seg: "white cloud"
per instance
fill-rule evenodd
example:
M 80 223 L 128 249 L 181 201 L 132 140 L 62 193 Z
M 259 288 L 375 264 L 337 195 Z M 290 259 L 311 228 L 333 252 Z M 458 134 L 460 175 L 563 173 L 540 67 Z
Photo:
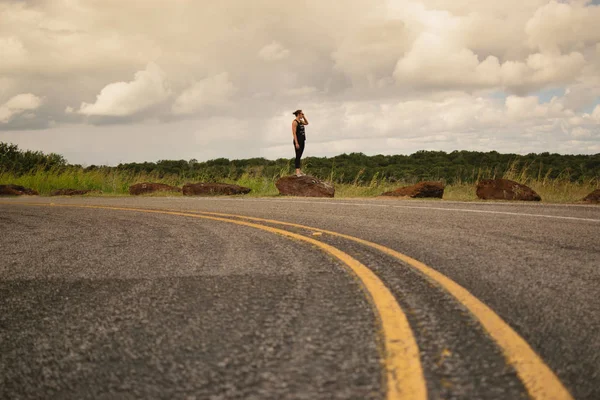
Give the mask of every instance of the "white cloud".
M 585 58 L 581 53 L 573 52 L 567 55 L 532 53 L 525 62 L 509 61 L 501 64 L 496 56 L 489 56 L 482 61 L 471 49 L 463 48 L 446 36 L 427 32 L 423 34 L 417 39 L 409 52 L 397 63 L 394 76 L 398 83 L 416 87 L 465 89 L 476 88 L 507 88 L 517 91 L 524 91 L 543 87 L 548 84 L 564 84 L 575 80 L 585 65 Z
M 96 103 L 82 103 L 78 112 L 83 115 L 108 116 L 128 116 L 136 113 L 165 100 L 169 97 L 170 91 L 166 83 L 163 71 L 155 63 L 149 63 L 145 70 L 139 71 L 135 73 L 133 82 L 118 82 L 112 83 L 104 87 L 97 96 Z
M 129 69 L 134 65 L 139 65 L 159 56 L 160 51 L 150 39 L 144 34 L 115 26 L 118 16 L 105 15 L 106 8 L 98 8 L 83 2 L 68 0 L 54 0 L 50 2 L 0 2 L 0 41 L 4 40 L 4 47 L 10 47 L 12 53 L 17 52 L 21 56 L 1 63 L 0 68 L 2 72 L 18 75 L 26 75 L 43 73 L 50 78 L 71 77 L 73 73 L 82 71 L 99 73 L 107 68 Z M 132 20 L 129 26 L 135 26 Z M 132 2 L 131 7 L 137 7 Z
M 433 10 L 447 10 L 457 15 L 467 15 L 472 13 L 483 14 L 497 15 L 502 17 L 519 15 L 521 13 L 532 13 L 541 6 L 547 3 L 549 0 L 505 0 L 501 2 L 474 0 L 423 0 L 416 3 L 421 3 L 427 8 Z M 403 3 L 407 0 L 390 0 L 393 2 Z M 414 0 L 409 1 L 414 2 Z
M 3 99 L 8 97 L 9 93 L 13 92 L 13 88 L 15 84 L 16 83 L 12 80 L 8 78 L 4 77 L 0 77 L 0 99 Z
M 230 103 L 231 96 L 235 93 L 236 89 L 229 79 L 229 74 L 225 72 L 202 80 L 195 83 L 181 94 L 176 100 L 171 110 L 176 114 L 189 114 L 199 111 L 208 106 L 224 106 Z
M 343 40 L 339 46 L 332 54 L 336 69 L 345 73 L 353 79 L 356 84 L 365 81 L 372 83 L 385 76 L 390 76 L 397 61 L 407 49 L 410 43 L 410 32 L 403 21 L 397 20 L 374 21 L 360 26 Z
M 266 0 L 217 2 L 209 7 L 194 0 L 180 0 L 165 8 L 162 0 L 90 2 L 75 0 L 0 2 L 0 105 L 18 93 L 34 93 L 44 100 L 44 113 L 23 111 L 0 125 L 0 135 L 15 129 L 14 140 L 24 141 L 24 130 L 46 127 L 50 119 L 57 122 L 47 130 L 49 140 L 65 141 L 64 147 L 76 155 L 73 146 L 100 148 L 111 160 L 110 146 L 91 146 L 90 135 L 79 135 L 76 140 L 61 139 L 67 124 L 75 132 L 108 132 L 110 128 L 92 124 L 119 122 L 119 132 L 137 137 L 141 129 L 150 133 L 149 139 L 161 143 L 164 124 L 193 133 L 198 125 L 210 125 L 211 129 L 200 131 L 204 156 L 237 154 L 218 132 L 235 126 L 238 144 L 256 137 L 257 129 L 266 132 L 252 152 L 284 157 L 288 151 L 292 110 L 305 108 L 311 122 L 308 139 L 323 155 L 337 151 L 408 152 L 424 148 L 452 149 L 456 148 L 574 152 L 589 152 L 600 147 L 600 111 L 592 111 L 600 99 L 600 46 L 598 9 L 584 0 L 553 1 L 545 0 L 345 0 L 343 10 L 334 1 L 312 0 L 297 2 L 292 13 L 286 1 Z M 151 158 L 168 147 L 164 143 L 147 154 Z M 558 97 L 548 102 L 549 92 Z
M 25 60 L 27 56 L 27 52 L 22 42 L 17 38 L 12 36 L 10 37 L 0 37 L 0 58 L 2 61 L 0 64 L 0 71 L 5 70 L 11 67 L 22 65 Z
M 523 97 L 513 96 L 509 96 L 506 100 L 506 105 L 507 115 L 514 121 L 518 121 L 522 120 L 527 121 L 534 121 L 541 118 L 547 119 L 558 118 L 567 118 L 576 114 L 573 111 L 565 108 L 560 98 L 555 98 L 547 103 L 540 104 L 538 97 L 534 96 Z
M 542 85 L 549 84 L 560 84 L 567 83 L 574 80 L 578 76 L 585 64 L 585 58 L 580 52 L 571 52 L 570 54 L 560 55 L 551 55 L 538 53 L 530 55 L 527 60 L 526 64 L 529 69 L 526 73 L 530 76 L 525 76 L 524 81 Z
M 301 86 L 303 87 L 294 88 L 286 90 L 286 94 L 292 96 L 303 96 L 311 94 L 317 92 L 317 88 L 310 86 Z
M 22 113 L 30 110 L 34 110 L 40 107 L 42 103 L 42 99 L 34 94 L 28 93 L 20 94 L 13 97 L 0 106 L 0 123 L 6 123 L 10 121 L 13 117 Z
M 275 61 L 282 60 L 290 56 L 290 51 L 283 46 L 279 42 L 274 41 L 260 49 L 259 54 L 258 52 L 259 57 L 267 61 Z
M 591 131 L 588 129 L 580 127 L 574 127 L 571 132 L 571 136 L 575 137 L 576 138 L 588 138 L 592 136 Z
M 480 63 L 477 56 L 470 49 L 460 48 L 448 38 L 438 34 L 426 32 L 417 39 L 410 50 L 403 58 L 399 60 L 394 71 L 394 76 L 397 83 L 419 87 L 430 87 L 449 88 L 465 86 L 484 86 L 493 87 L 498 85 L 500 81 L 499 71 L 500 67 L 497 58 L 491 56 Z
M 592 114 L 592 118 L 597 122 L 600 123 L 600 105 L 599 105 L 597 106 L 596 106 Z
M 600 6 L 585 6 L 584 2 L 578 2 L 570 4 L 553 0 L 538 9 L 527 23 L 525 28 L 528 38 L 529 45 L 542 51 L 550 51 L 554 52 L 574 48 L 581 48 L 586 45 L 597 43 L 600 39 Z

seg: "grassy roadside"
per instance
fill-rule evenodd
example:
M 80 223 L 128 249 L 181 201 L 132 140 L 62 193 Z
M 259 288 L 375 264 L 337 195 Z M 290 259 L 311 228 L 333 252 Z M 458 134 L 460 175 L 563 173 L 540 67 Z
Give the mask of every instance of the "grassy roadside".
M 88 196 L 126 196 L 130 185 L 143 182 L 156 182 L 180 187 L 187 183 L 208 181 L 206 176 L 180 176 L 176 175 L 160 176 L 152 174 L 97 170 L 89 172 L 79 169 L 62 172 L 39 170 L 33 173 L 18 176 L 9 172 L 0 172 L 0 184 L 16 184 L 37 190 L 43 196 L 48 196 L 53 190 L 64 188 L 97 190 L 103 193 L 93 193 Z M 600 186 L 600 182 L 594 179 L 583 182 L 572 182 L 566 177 L 552 180 L 541 177 L 534 179 L 527 178 L 523 172 L 510 171 L 503 177 L 525 184 L 537 192 L 545 203 L 575 203 Z M 370 182 L 360 182 L 357 178 L 353 184 L 335 184 L 337 198 L 364 198 L 375 197 L 383 193 L 412 183 L 394 182 L 374 179 Z M 280 176 L 287 175 L 289 171 L 282 171 L 279 175 L 271 177 L 246 173 L 236 180 L 224 178 L 219 182 L 235 184 L 251 188 L 250 197 L 267 197 L 279 195 L 274 183 Z M 444 194 L 444 200 L 465 201 L 476 201 L 475 183 L 461 182 L 447 185 Z M 151 194 L 151 196 L 181 196 L 180 193 L 163 193 Z

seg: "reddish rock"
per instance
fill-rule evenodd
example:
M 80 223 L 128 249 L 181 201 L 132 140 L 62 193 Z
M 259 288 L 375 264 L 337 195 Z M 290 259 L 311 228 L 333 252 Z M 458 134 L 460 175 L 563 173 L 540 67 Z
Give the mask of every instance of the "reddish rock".
M 411 186 L 399 188 L 393 191 L 387 192 L 382 194 L 382 196 L 407 197 L 416 198 L 442 198 L 444 191 L 444 185 L 440 182 L 423 181 Z
M 298 177 L 294 175 L 280 178 L 276 183 L 276 186 L 279 191 L 280 195 L 285 195 L 303 197 L 334 197 L 335 189 L 332 183 L 322 181 L 309 175 Z
M 164 184 L 158 183 L 151 183 L 145 182 L 147 183 L 140 183 L 129 186 L 129 193 L 132 195 L 138 195 L 156 192 L 160 191 L 175 192 L 181 192 L 180 188 Z
M 597 204 L 600 203 L 600 189 L 596 189 L 585 197 L 583 200 L 584 202 Z
M 187 184 L 183 186 L 183 195 L 190 196 L 203 196 L 226 195 L 234 195 L 247 194 L 252 190 L 250 188 L 244 187 L 238 185 L 218 183 L 197 183 L 195 184 Z
M 23 195 L 39 195 L 39 193 L 32 189 L 26 188 L 22 186 L 9 184 L 10 185 L 0 185 L 0 195 L 18 196 Z
M 94 190 L 87 190 L 67 189 L 58 189 L 53 191 L 50 194 L 50 196 L 69 196 L 80 195 L 84 195 L 91 192 L 98 192 Z
M 531 201 L 540 201 L 541 197 L 533 190 L 526 186 L 510 180 L 502 179 L 489 179 L 485 180 L 482 180 L 478 183 L 476 191 L 478 198 L 486 200 L 508 200 Z

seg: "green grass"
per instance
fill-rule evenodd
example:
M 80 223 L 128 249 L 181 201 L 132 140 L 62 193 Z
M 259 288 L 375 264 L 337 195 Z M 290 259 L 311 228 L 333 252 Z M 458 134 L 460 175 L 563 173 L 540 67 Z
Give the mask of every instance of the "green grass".
M 191 180 L 176 176 L 167 176 L 162 178 L 155 174 L 133 174 L 128 172 L 110 171 L 103 170 L 87 171 L 79 169 L 67 170 L 66 172 L 50 171 L 45 171 L 41 169 L 27 175 L 17 176 L 9 172 L 4 172 L 0 173 L 0 184 L 14 184 L 23 186 L 37 190 L 42 195 L 48 195 L 54 190 L 63 188 L 80 189 L 82 190 L 87 189 L 100 191 L 104 195 L 128 195 L 129 186 L 136 183 L 147 182 L 158 182 L 168 184 L 174 186 L 180 186 Z
M 234 184 L 252 189 L 252 191 L 246 196 L 256 197 L 275 196 L 279 193 L 275 185 L 275 182 L 278 177 L 269 178 L 258 175 L 253 177 L 250 173 L 245 173 L 237 180 L 226 178 L 221 181 L 224 183 Z
M 580 201 L 591 192 L 600 187 L 596 181 L 590 181 L 582 183 L 575 183 L 567 181 L 554 180 L 555 181 L 533 181 L 525 183 L 539 194 L 544 202 L 549 203 L 571 203 Z
M 10 172 L 0 172 L 0 184 L 16 184 L 37 190 L 42 196 L 49 195 L 53 190 L 64 188 L 97 190 L 102 192 L 89 194 L 88 196 L 126 196 L 130 185 L 142 182 L 158 182 L 180 187 L 187 183 L 203 182 L 209 180 L 204 175 L 184 176 L 172 175 L 159 177 L 157 174 L 135 173 L 105 169 L 86 171 L 82 169 L 70 169 L 63 172 L 57 170 L 45 171 L 41 169 L 26 175 L 18 176 Z M 533 179 L 528 176 L 526 169 L 522 170 L 511 169 L 502 177 L 525 184 L 535 190 L 545 203 L 571 203 L 578 202 L 589 193 L 600 187 L 600 182 L 596 179 L 590 179 L 584 182 L 572 182 L 566 174 L 554 180 L 539 176 Z M 399 182 L 392 183 L 376 176 L 369 182 L 362 182 L 360 172 L 352 183 L 335 184 L 337 198 L 366 198 L 378 196 L 385 192 L 411 184 Z M 289 166 L 273 176 L 263 176 L 262 170 L 249 170 L 236 180 L 229 178 L 218 179 L 219 182 L 235 184 L 253 189 L 248 196 L 257 197 L 269 197 L 278 195 L 275 183 L 278 177 L 291 174 Z M 465 201 L 476 201 L 475 183 L 459 182 L 445 186 L 444 200 Z M 181 196 L 181 193 L 171 192 L 159 192 L 146 196 Z M 334 181 L 336 177 L 333 171 L 327 179 Z
M 474 201 L 478 200 L 476 193 L 476 184 L 458 183 L 455 184 L 446 186 L 444 192 L 444 199 L 454 201 Z

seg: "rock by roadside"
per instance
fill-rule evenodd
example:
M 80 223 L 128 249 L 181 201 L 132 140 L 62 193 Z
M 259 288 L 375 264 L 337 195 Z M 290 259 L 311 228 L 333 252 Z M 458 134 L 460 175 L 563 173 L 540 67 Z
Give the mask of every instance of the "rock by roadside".
M 220 183 L 197 183 L 193 184 L 187 184 L 183 186 L 183 195 L 188 196 L 206 196 L 229 195 L 237 195 L 250 193 L 251 189 L 237 185 Z
M 181 192 L 181 188 L 171 186 L 166 184 L 145 182 L 144 183 L 140 183 L 129 186 L 129 193 L 132 195 L 138 195 L 156 192 L 160 191 L 175 192 Z
M 280 195 L 296 196 L 301 197 L 334 197 L 335 191 L 333 184 L 322 181 L 314 177 L 306 175 L 307 176 L 288 176 L 280 178 L 276 183 L 276 186 L 279 191 Z
M 95 190 L 88 190 L 90 189 L 83 190 L 64 188 L 62 189 L 57 189 L 51 192 L 49 196 L 71 196 L 84 195 L 90 193 L 101 193 L 101 191 Z
M 585 197 L 583 200 L 584 202 L 589 203 L 596 204 L 600 204 L 600 189 L 596 189 Z
M 440 182 L 424 181 L 411 186 L 404 187 L 391 191 L 383 193 L 381 196 L 398 197 L 423 198 L 442 198 L 444 193 L 444 185 Z
M 11 196 L 32 195 L 39 195 L 39 193 L 35 190 L 23 187 L 18 185 L 9 184 L 7 185 L 0 185 L 0 196 Z
M 506 179 L 485 179 L 487 180 L 482 180 L 477 184 L 476 194 L 479 199 L 488 200 L 506 200 L 529 201 L 541 201 L 541 197 L 533 190 L 525 185 Z

